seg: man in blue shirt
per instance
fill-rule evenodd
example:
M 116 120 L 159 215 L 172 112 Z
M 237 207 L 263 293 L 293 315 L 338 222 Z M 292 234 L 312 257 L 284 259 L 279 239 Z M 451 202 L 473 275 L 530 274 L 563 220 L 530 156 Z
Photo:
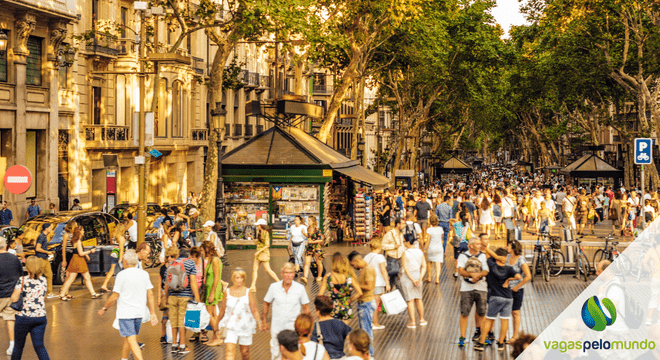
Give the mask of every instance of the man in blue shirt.
M 438 205 L 435 210 L 435 213 L 438 218 L 439 222 L 439 226 L 443 229 L 443 248 L 446 252 L 446 245 L 449 232 L 450 231 L 449 222 L 452 217 L 452 208 L 448 203 L 451 198 L 449 195 L 444 195 L 443 202 Z
M 2 209 L 0 211 L 0 225 L 10 225 L 13 220 L 13 215 L 11 211 L 7 207 L 8 202 L 4 200 Z
M 38 237 L 36 241 L 35 248 L 35 256 L 41 259 L 42 264 L 45 276 L 47 280 L 47 298 L 54 297 L 52 293 L 53 288 L 52 283 L 53 274 L 50 261 L 47 259 L 50 255 L 54 254 L 54 251 L 48 251 L 48 235 L 52 230 L 51 223 L 44 223 L 42 226 L 42 231 Z
M 35 199 L 31 199 L 31 205 L 28 206 L 26 214 L 26 218 L 29 219 L 40 214 L 41 210 L 40 206 L 36 203 Z

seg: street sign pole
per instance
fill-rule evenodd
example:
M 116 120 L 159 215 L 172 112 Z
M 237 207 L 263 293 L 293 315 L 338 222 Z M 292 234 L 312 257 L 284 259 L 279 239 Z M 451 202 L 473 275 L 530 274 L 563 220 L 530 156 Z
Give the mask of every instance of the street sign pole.
M 138 192 L 139 198 L 137 210 L 138 236 L 137 245 L 141 244 L 145 239 L 146 211 L 146 175 L 144 154 L 145 150 L 145 110 L 146 102 L 145 79 L 146 75 L 141 73 L 145 72 L 144 55 L 146 44 L 145 9 L 140 10 L 140 31 L 138 49 L 138 59 L 140 68 L 139 83 L 139 149 L 138 154 L 141 158 L 139 162 L 139 177 Z
M 645 180 L 644 175 L 644 165 L 648 165 L 652 163 L 653 160 L 652 149 L 653 140 L 649 138 L 634 138 L 634 163 L 640 165 L 641 173 L 641 196 L 639 200 L 641 211 L 640 211 L 642 230 L 646 227 L 645 217 L 644 202 L 644 185 Z

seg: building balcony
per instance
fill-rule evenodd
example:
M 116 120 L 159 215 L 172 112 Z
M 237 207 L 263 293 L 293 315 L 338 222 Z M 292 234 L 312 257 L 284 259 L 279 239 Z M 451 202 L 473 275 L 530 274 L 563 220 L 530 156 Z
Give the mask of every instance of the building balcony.
M 334 91 L 333 86 L 334 85 L 319 85 L 315 84 L 314 86 L 313 84 L 313 95 L 332 95 Z
M 86 51 L 89 55 L 93 55 L 116 58 L 120 54 L 120 50 L 124 50 L 121 47 L 121 43 L 113 39 L 97 35 L 95 38 L 90 40 L 85 46 Z M 128 50 L 126 48 L 126 53 Z
M 246 87 L 251 88 L 255 88 L 259 87 L 260 83 L 260 77 L 259 73 L 253 72 L 248 72 L 247 75 L 247 82 Z
M 201 75 L 205 75 L 206 67 L 205 63 L 202 58 L 192 57 L 192 65 L 193 69 L 197 74 Z
M 85 146 L 88 148 L 128 148 L 133 146 L 130 140 L 130 126 L 110 125 L 85 125 L 84 128 L 86 141 Z
M 204 128 L 194 128 L 192 129 L 191 130 L 191 145 L 194 146 L 204 146 L 208 145 L 208 140 L 209 130 Z

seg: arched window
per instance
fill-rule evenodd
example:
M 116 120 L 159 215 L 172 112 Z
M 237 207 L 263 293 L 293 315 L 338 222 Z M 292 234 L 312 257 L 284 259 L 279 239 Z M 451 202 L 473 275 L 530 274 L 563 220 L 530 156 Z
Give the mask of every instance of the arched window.
M 172 137 L 183 137 L 183 124 L 185 116 L 184 117 L 185 104 L 186 100 L 184 97 L 184 92 L 182 88 L 182 81 L 174 81 L 172 88 Z
M 159 97 L 158 101 L 154 127 L 156 132 L 155 136 L 160 137 L 167 137 L 167 121 L 170 115 L 168 109 L 169 111 L 168 100 L 168 86 L 167 79 L 161 77 L 159 87 Z

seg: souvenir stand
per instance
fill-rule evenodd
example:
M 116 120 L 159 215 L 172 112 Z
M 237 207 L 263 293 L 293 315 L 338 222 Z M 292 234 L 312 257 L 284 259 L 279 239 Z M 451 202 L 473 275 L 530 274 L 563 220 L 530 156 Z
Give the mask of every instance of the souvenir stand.
M 379 185 L 386 184 L 389 180 L 360 166 L 357 161 L 352 161 L 299 128 L 275 126 L 224 155 L 222 161 L 222 174 L 225 186 L 224 191 L 227 206 L 228 248 L 255 246 L 248 238 L 254 236 L 254 222 L 260 218 L 265 218 L 272 227 L 272 246 L 287 246 L 286 236 L 288 228 L 293 224 L 295 216 L 301 216 L 306 224 L 311 216 L 315 217 L 326 238 L 330 240 L 330 220 L 331 198 L 338 199 L 331 190 L 334 174 L 339 173 L 348 178 L 358 179 L 362 182 Z
M 365 188 L 360 188 L 355 196 L 353 204 L 353 231 L 354 237 L 352 243 L 356 245 L 366 244 L 370 241 L 373 235 L 373 218 L 374 220 L 373 211 L 373 196 L 367 193 Z
M 436 173 L 440 179 L 445 180 L 466 179 L 467 175 L 473 172 L 473 168 L 460 159 L 455 156 L 452 156 L 440 166 L 436 167 Z

